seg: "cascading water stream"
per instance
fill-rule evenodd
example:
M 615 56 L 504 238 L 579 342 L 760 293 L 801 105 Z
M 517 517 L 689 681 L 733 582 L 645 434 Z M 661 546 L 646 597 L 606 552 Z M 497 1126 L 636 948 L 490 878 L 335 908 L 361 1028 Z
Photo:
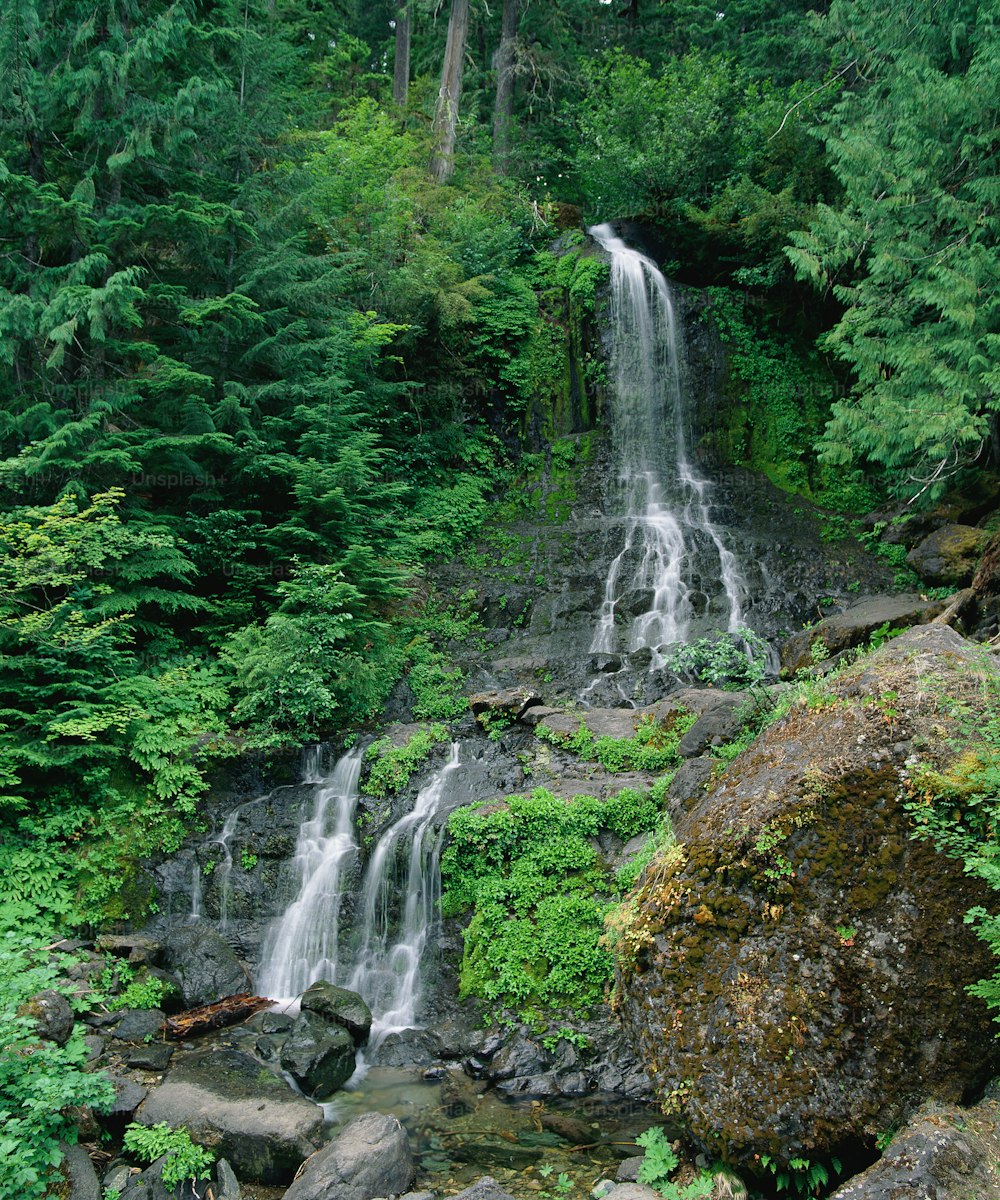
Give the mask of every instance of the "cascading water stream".
M 688 457 L 685 418 L 683 352 L 670 291 L 664 276 L 649 258 L 626 245 L 607 224 L 588 231 L 611 258 L 611 322 L 612 428 L 624 509 L 624 545 L 609 567 L 600 615 L 589 651 L 601 654 L 652 648 L 654 665 L 661 663 L 660 648 L 686 639 L 697 602 L 710 609 L 715 597 L 697 597 L 698 573 L 717 575 L 723 607 L 715 623 L 733 633 L 741 624 L 746 587 L 734 554 L 729 550 L 709 514 L 709 483 L 695 472 Z M 649 608 L 630 619 L 627 629 L 621 624 L 623 600 L 628 596 L 649 596 Z
M 337 983 L 341 905 L 344 897 L 345 877 L 358 858 L 358 846 L 355 836 L 355 821 L 362 756 L 360 750 L 353 750 L 339 760 L 330 776 L 317 782 L 313 814 L 300 828 L 293 861 L 300 881 L 297 896 L 268 932 L 263 949 L 258 991 L 276 1000 L 291 1000 L 321 977 Z M 332 830 L 328 828 L 332 809 Z
M 443 829 L 433 825 L 446 796 L 449 777 L 459 765 L 459 745 L 454 742 L 448 763 L 420 790 L 412 810 L 397 821 L 381 838 L 368 866 L 360 904 L 359 950 L 348 987 L 364 996 L 374 1016 L 371 1040 L 376 1044 L 388 1034 L 417 1025 L 421 963 L 430 934 L 439 921 L 440 878 L 439 861 Z M 394 920 L 397 900 L 402 902 L 398 917 Z

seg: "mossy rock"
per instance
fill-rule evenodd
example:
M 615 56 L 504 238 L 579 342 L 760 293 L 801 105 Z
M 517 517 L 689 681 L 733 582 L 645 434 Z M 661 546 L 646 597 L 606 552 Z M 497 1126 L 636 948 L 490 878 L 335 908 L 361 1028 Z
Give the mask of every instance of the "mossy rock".
M 949 743 L 948 697 L 976 695 L 975 676 L 984 669 L 982 652 L 943 624 L 912 629 L 841 674 L 810 702 L 795 707 L 736 761 L 676 825 L 680 844 L 649 865 L 619 927 L 618 1005 L 625 1025 L 653 1078 L 665 1109 L 681 1111 L 693 1136 L 713 1155 L 751 1166 L 757 1155 L 817 1160 L 877 1135 L 922 1098 L 957 1101 L 995 1071 L 999 1055 L 988 1011 L 965 987 L 992 972 L 991 954 L 962 919 L 970 906 L 991 901 L 983 886 L 925 842 L 913 841 L 906 804 L 914 746 L 932 746 L 942 767 L 959 753 Z
M 985 531 L 971 526 L 956 524 L 948 524 L 932 532 L 910 551 L 906 560 L 923 581 L 932 586 L 966 586 L 971 582 L 983 547 L 989 536 Z

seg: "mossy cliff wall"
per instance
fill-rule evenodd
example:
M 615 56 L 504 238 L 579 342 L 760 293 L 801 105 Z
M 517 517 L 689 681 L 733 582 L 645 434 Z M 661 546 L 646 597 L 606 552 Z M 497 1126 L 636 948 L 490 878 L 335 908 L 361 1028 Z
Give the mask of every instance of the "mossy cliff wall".
M 961 864 L 912 839 L 905 805 L 914 754 L 945 762 L 959 752 L 949 745 L 948 696 L 974 691 L 983 653 L 943 625 L 914 629 L 848 670 L 808 702 L 795 707 L 735 761 L 677 828 L 680 845 L 652 862 L 629 901 L 619 932 L 618 1004 L 625 1024 L 667 1107 L 682 1112 L 696 1140 L 733 1162 L 753 1163 L 756 1155 L 814 1160 L 887 1130 L 909 1106 L 928 1096 L 957 1100 L 996 1069 L 996 1044 L 987 1011 L 964 987 L 992 971 L 989 954 L 962 920 L 969 906 L 987 901 L 979 885 L 963 876 Z

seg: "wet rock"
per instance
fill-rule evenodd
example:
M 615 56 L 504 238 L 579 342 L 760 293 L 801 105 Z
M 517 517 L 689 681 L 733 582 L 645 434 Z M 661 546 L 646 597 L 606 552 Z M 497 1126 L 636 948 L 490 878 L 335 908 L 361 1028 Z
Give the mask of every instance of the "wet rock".
M 969 1109 L 928 1106 L 911 1119 L 895 1137 L 879 1161 L 833 1193 L 830 1200 L 966 1200 L 1000 1200 L 1000 1179 L 995 1166 L 1000 1157 L 1000 1112 L 995 1101 L 988 1101 Z
M 59 1045 L 65 1045 L 72 1033 L 74 1024 L 74 1018 L 71 1006 L 65 996 L 51 989 L 46 989 L 33 996 L 18 1009 L 18 1015 L 31 1018 L 35 1023 L 38 1036 Z
M 107 1038 L 94 1034 L 89 1034 L 83 1037 L 82 1042 L 86 1049 L 87 1055 L 86 1063 L 88 1068 L 90 1064 L 96 1063 L 103 1053 L 107 1042 Z
M 323 1111 L 290 1089 L 286 1083 L 250 1056 L 237 1050 L 214 1050 L 190 1055 L 177 1064 L 140 1106 L 135 1119 L 147 1126 L 163 1121 L 172 1127 L 186 1125 L 194 1140 L 215 1150 L 229 1161 L 241 1179 L 267 1183 L 288 1184 L 301 1162 L 315 1151 L 323 1132 Z
M 782 674 L 787 677 L 813 663 L 813 646 L 822 642 L 825 658 L 868 642 L 873 632 L 884 625 L 893 630 L 925 623 L 933 619 L 944 608 L 941 602 L 926 601 L 917 594 L 902 594 L 894 596 L 880 597 L 857 604 L 844 612 L 822 620 L 815 625 L 794 634 L 782 644 L 780 653 Z
M 108 1118 L 117 1118 L 125 1123 L 131 1119 L 148 1094 L 148 1089 L 144 1087 L 128 1076 L 110 1075 L 111 1081 L 114 1087 L 114 1096 L 111 1107 L 107 1114 Z
M 224 938 L 206 922 L 198 922 L 174 928 L 167 936 L 164 943 L 164 953 L 167 966 L 180 982 L 185 1004 L 190 1007 L 214 1002 L 227 996 L 249 991 L 251 987 L 249 976 Z
M 368 1039 L 372 1023 L 372 1015 L 368 1006 L 360 995 L 324 980 L 320 980 L 312 984 L 303 994 L 301 1001 L 301 1011 L 315 1013 L 327 1021 L 341 1026 L 351 1034 L 356 1045 L 360 1045 Z
M 541 703 L 541 697 L 531 691 L 513 689 L 480 693 L 469 697 L 469 705 L 474 715 L 481 721 L 485 715 L 492 720 L 503 719 L 509 721 L 518 721 L 528 709 Z
M 284 1200 L 325 1200 L 333 1195 L 339 1200 L 367 1200 L 405 1193 L 413 1181 L 415 1173 L 412 1156 L 405 1131 L 394 1117 L 367 1112 L 355 1118 L 325 1147 L 310 1158 L 299 1176 L 285 1194 Z
M 165 1019 L 164 1011 L 157 1009 L 127 1009 L 113 1031 L 113 1038 L 118 1041 L 133 1043 L 144 1043 L 157 1037 L 161 1030 Z
M 440 1057 L 437 1040 L 433 1032 L 427 1030 L 409 1029 L 386 1035 L 377 1046 L 370 1047 L 366 1055 L 371 1065 L 391 1067 L 401 1067 L 411 1065 L 420 1067 L 429 1066 Z
M 988 536 L 983 530 L 970 526 L 955 524 L 948 524 L 932 532 L 907 554 L 907 562 L 925 582 L 933 586 L 963 586 L 970 583 L 975 572 L 980 553 Z
M 154 965 L 159 962 L 162 951 L 161 945 L 155 938 L 139 933 L 118 935 L 101 935 L 95 943 L 97 950 L 125 960 L 134 965 Z
M 220 1158 L 216 1163 L 213 1172 L 215 1183 L 213 1200 L 241 1200 L 242 1193 L 238 1180 L 232 1168 L 225 1158 Z
M 452 1200 L 515 1200 L 492 1176 L 483 1176 L 469 1187 L 458 1193 Z
M 595 1129 L 585 1121 L 561 1113 L 543 1112 L 540 1118 L 543 1129 L 549 1130 L 570 1143 L 576 1145 L 585 1145 L 596 1141 Z
M 960 863 L 913 839 L 903 802 L 909 777 L 908 748 L 917 743 L 930 766 L 946 771 L 955 758 L 958 732 L 948 714 L 949 695 L 967 695 L 968 673 L 982 668 L 981 651 L 947 626 L 931 624 L 907 631 L 833 680 L 828 704 L 796 706 L 731 765 L 698 804 L 674 825 L 679 845 L 660 854 L 639 884 L 629 936 L 637 952 L 619 962 L 620 1013 L 634 1049 L 648 1065 L 661 1101 L 683 1094 L 686 1125 L 709 1153 L 724 1149 L 733 1164 L 752 1162 L 754 1154 L 818 1159 L 900 1117 L 908 1098 L 931 1096 L 950 1103 L 983 1083 L 997 1063 L 998 1051 L 984 1004 L 968 996 L 966 986 L 992 972 L 991 958 L 962 920 L 969 908 L 991 900 L 982 883 L 965 876 Z M 935 679 L 934 701 L 928 701 L 928 678 Z
M 84 1147 L 78 1144 L 72 1145 L 60 1141 L 59 1146 L 63 1156 L 59 1169 L 68 1186 L 68 1192 L 63 1192 L 60 1188 L 60 1195 L 64 1195 L 67 1200 L 100 1200 L 102 1192 L 98 1176 Z
M 295 1080 L 307 1096 L 325 1099 L 346 1082 L 355 1070 L 355 1040 L 346 1028 L 331 1023 L 312 1012 L 301 1012 L 281 1047 L 280 1061 L 282 1066 Z
M 737 692 L 720 700 L 705 711 L 682 737 L 678 746 L 678 752 L 686 759 L 697 757 L 713 746 L 719 746 L 736 738 L 742 729 L 743 721 L 741 714 L 745 698 Z
M 134 1069 L 143 1069 L 158 1072 L 166 1071 L 174 1052 L 174 1046 L 161 1043 L 146 1046 L 131 1052 L 128 1057 L 128 1065 Z
M 670 803 L 671 811 L 689 810 L 703 799 L 707 787 L 714 773 L 719 770 L 720 764 L 718 760 L 712 757 L 700 757 L 685 761 L 675 773 L 667 792 L 667 796 Z
M 538 1041 L 533 1040 L 527 1027 L 522 1026 L 512 1034 L 505 1044 L 494 1056 L 487 1070 L 488 1077 L 496 1082 L 537 1075 L 551 1063 L 551 1057 Z

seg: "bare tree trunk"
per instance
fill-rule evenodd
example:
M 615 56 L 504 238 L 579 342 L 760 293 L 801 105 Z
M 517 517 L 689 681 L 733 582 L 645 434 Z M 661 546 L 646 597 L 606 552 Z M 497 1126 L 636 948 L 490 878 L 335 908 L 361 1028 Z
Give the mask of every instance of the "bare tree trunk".
M 397 106 L 404 107 L 407 103 L 410 62 L 412 0 L 404 0 L 398 6 L 395 19 L 395 42 L 393 84 L 393 100 Z
M 505 174 L 508 166 L 513 115 L 515 51 L 520 4 L 520 0 L 503 0 L 501 37 L 497 60 L 497 77 L 493 129 L 493 141 L 494 163 L 498 171 Z
M 431 174 L 438 183 L 447 182 L 454 170 L 454 153 L 469 15 L 469 0 L 452 0 L 440 89 L 436 104 L 433 126 L 433 146 L 430 163 Z

